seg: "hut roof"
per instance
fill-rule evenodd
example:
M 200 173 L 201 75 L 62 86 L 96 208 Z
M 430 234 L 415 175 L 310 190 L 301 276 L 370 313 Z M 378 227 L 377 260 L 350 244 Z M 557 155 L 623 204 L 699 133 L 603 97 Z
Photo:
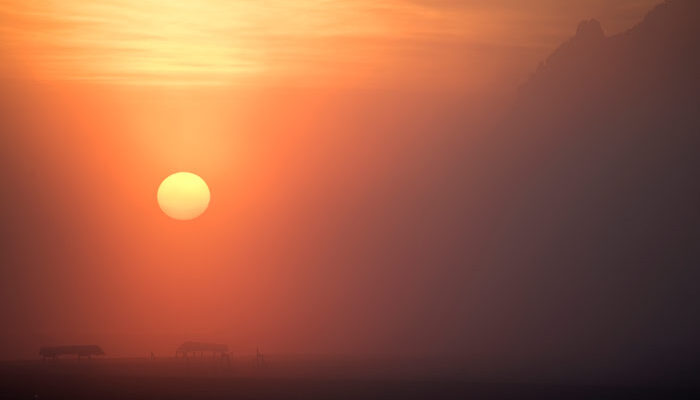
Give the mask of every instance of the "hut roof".
M 105 355 L 104 351 L 97 345 L 69 345 L 67 346 L 46 346 L 40 348 L 39 355 L 44 356 L 74 355 Z

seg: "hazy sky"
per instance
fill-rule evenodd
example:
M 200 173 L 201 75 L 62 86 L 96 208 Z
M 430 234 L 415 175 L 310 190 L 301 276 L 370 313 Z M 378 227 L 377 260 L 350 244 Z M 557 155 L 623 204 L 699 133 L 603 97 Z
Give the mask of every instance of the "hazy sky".
M 42 79 L 70 79 L 140 84 L 245 84 L 290 85 L 303 84 L 360 85 L 375 81 L 424 82 L 428 85 L 473 85 L 496 74 L 526 69 L 573 32 L 579 19 L 597 17 L 611 33 L 631 27 L 657 0 L 494 1 L 366 0 L 231 1 L 103 0 L 93 1 L 1 0 L 0 5 L 0 37 L 3 55 L 21 64 L 35 77 Z
M 168 354 L 183 340 L 227 341 L 236 352 L 249 352 L 259 344 L 272 352 L 450 352 L 453 342 L 470 351 L 504 349 L 498 340 L 516 333 L 498 326 L 510 316 L 493 312 L 515 300 L 499 283 L 517 284 L 504 268 L 483 271 L 479 258 L 490 226 L 477 211 L 491 200 L 470 190 L 489 174 L 471 151 L 485 135 L 479 121 L 486 113 L 482 94 L 503 90 L 510 94 L 555 47 L 571 36 L 580 20 L 597 16 L 610 34 L 630 28 L 657 0 L 414 1 L 382 0 L 217 1 L 125 0 L 0 0 L 0 175 L 5 195 L 0 196 L 0 357 L 34 357 L 39 344 L 100 343 L 110 355 Z M 211 206 L 202 217 L 187 223 L 171 220 L 156 206 L 155 195 L 160 181 L 177 170 L 201 174 L 212 190 Z M 476 319 L 483 329 L 470 329 Z

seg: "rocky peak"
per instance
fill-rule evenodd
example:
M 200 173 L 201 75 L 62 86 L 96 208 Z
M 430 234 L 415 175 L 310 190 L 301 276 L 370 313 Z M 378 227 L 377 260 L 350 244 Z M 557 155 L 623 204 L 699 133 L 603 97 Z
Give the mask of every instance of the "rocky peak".
M 605 34 L 599 21 L 595 19 L 591 19 L 582 21 L 578 26 L 576 34 L 576 38 L 588 40 L 593 39 L 601 39 L 605 38 Z

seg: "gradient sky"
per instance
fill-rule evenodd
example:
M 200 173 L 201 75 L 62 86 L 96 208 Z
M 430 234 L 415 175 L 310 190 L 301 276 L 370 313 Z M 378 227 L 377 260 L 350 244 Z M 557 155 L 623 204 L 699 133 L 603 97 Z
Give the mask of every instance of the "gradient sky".
M 301 83 L 355 85 L 377 80 L 450 85 L 476 84 L 478 80 L 492 78 L 493 72 L 502 73 L 514 61 L 520 71 L 528 69 L 523 64 L 542 57 L 571 33 L 577 22 L 583 18 L 598 17 L 612 34 L 631 27 L 656 0 L 581 0 L 561 2 L 548 0 L 523 1 L 503 0 L 496 1 L 362 0 L 349 2 L 339 0 L 207 1 L 177 2 L 154 0 L 45 1 L 5 1 L 0 2 L 1 34 L 4 55 L 22 64 L 33 76 L 42 79 L 64 79 L 137 84 L 295 84 Z M 435 78 L 443 74 L 451 76 L 448 82 L 441 82 Z
M 0 358 L 33 357 L 40 344 L 100 343 L 110 355 L 167 354 L 183 340 L 215 340 L 229 343 L 235 352 L 250 352 L 258 343 L 271 352 L 328 353 L 425 353 L 450 351 L 451 343 L 462 340 L 465 351 L 478 352 L 509 333 L 465 328 L 465 319 L 498 320 L 487 306 L 507 301 L 508 293 L 495 293 L 477 265 L 486 230 L 481 217 L 444 211 L 489 202 L 453 175 L 459 159 L 480 139 L 492 113 L 488 99 L 512 92 L 554 48 L 573 34 L 579 21 L 596 16 L 611 34 L 633 26 L 656 0 L 415 1 L 377 0 L 222 1 L 114 0 L 89 1 L 0 0 L 0 176 L 4 185 L 1 210 L 3 243 L 0 273 Z M 211 208 L 200 218 L 185 223 L 168 219 L 158 208 L 154 195 L 162 178 L 181 170 L 196 172 L 208 182 L 212 192 Z M 483 180 L 489 171 L 474 170 L 471 179 Z

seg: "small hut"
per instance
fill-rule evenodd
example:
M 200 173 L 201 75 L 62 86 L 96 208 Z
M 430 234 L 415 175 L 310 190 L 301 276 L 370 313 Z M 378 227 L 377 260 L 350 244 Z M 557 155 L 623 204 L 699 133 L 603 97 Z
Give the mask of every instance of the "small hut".
M 52 346 L 50 347 L 46 346 L 40 348 L 39 354 L 43 359 L 50 358 L 55 359 L 60 356 L 65 355 L 73 355 L 78 357 L 78 359 L 85 357 L 90 358 L 93 356 L 101 356 L 105 354 L 103 350 L 98 345 L 70 345 L 68 346 Z
M 203 342 L 197 342 L 187 341 L 177 348 L 175 355 L 176 358 L 181 355 L 183 358 L 187 358 L 191 352 L 195 356 L 198 352 L 202 357 L 205 353 L 209 353 L 216 358 L 217 355 L 222 356 L 227 355 L 228 351 L 228 346 L 224 344 L 207 343 Z

